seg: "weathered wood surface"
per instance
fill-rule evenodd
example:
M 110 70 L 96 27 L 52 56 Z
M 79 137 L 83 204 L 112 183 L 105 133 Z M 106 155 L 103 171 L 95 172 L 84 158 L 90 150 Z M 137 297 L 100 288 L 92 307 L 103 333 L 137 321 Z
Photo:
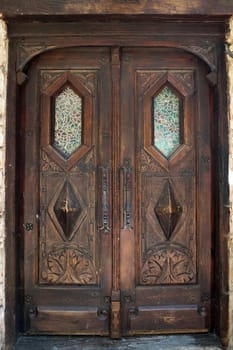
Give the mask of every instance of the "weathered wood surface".
M 84 0 L 72 0 L 68 1 L 62 0 L 43 0 L 39 1 L 33 0 L 1 0 L 0 9 L 4 16 L 9 17 L 28 15 L 61 15 L 96 14 L 149 14 L 172 15 L 229 15 L 233 14 L 233 0 L 196 0 L 192 1 L 172 0 L 119 0 L 92 0 L 88 1 Z

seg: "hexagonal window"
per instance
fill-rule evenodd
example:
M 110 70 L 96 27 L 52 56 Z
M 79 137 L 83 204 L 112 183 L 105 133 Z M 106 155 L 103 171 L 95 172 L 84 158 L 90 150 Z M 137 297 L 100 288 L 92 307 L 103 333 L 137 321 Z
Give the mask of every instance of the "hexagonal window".
M 82 135 L 83 123 L 82 119 L 83 111 L 83 99 L 67 84 L 63 89 L 54 99 L 54 117 L 52 129 L 52 144 L 56 149 L 63 157 L 67 159 L 77 148 L 81 146 L 82 142 Z
M 183 141 L 183 130 L 182 119 L 183 121 L 182 110 L 183 110 L 182 106 L 183 104 L 182 97 L 177 94 L 169 85 L 165 85 L 160 91 L 153 99 L 153 138 L 152 143 L 167 159 L 174 152 Z

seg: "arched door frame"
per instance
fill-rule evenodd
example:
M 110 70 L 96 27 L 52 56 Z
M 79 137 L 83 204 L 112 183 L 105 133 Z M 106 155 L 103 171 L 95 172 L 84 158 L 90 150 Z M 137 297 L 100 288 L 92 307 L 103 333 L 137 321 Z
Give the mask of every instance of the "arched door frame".
M 9 30 L 10 41 L 9 48 L 9 69 L 8 92 L 7 123 L 6 194 L 6 256 L 11 258 L 11 264 L 6 265 L 6 344 L 11 344 L 17 333 L 17 322 L 21 322 L 17 314 L 17 303 L 19 290 L 17 290 L 18 271 L 17 262 L 19 258 L 17 254 L 17 248 L 19 240 L 18 234 L 17 207 L 22 199 L 17 193 L 17 184 L 18 178 L 17 173 L 21 155 L 17 151 L 17 128 L 20 121 L 17 112 L 17 106 L 20 101 L 20 86 L 27 82 L 27 67 L 34 58 L 46 51 L 59 48 L 79 46 L 122 46 L 171 47 L 187 51 L 199 57 L 209 68 L 208 80 L 214 91 L 214 118 L 213 135 L 214 152 L 216 156 L 215 162 L 217 169 L 214 180 L 215 190 L 215 221 L 216 289 L 217 308 L 213 310 L 220 322 L 216 326 L 217 333 L 225 345 L 228 340 L 228 319 L 229 315 L 228 280 L 229 261 L 227 245 L 228 239 L 229 211 L 227 207 L 229 201 L 227 176 L 228 168 L 228 135 L 226 89 L 226 72 L 223 54 L 224 34 L 224 21 L 213 22 L 203 21 L 191 26 L 192 20 L 185 19 L 179 23 L 174 20 L 158 21 L 152 18 L 140 18 L 134 20 L 122 17 L 103 21 L 79 19 L 75 22 L 65 23 L 9 23 Z M 12 338 L 12 326 L 16 324 L 14 336 Z

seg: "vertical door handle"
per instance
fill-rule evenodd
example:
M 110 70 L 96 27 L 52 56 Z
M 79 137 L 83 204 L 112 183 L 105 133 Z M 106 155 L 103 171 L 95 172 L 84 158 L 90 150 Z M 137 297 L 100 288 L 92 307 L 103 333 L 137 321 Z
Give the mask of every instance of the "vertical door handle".
M 128 229 L 132 228 L 132 200 L 132 170 L 131 163 L 129 159 L 125 159 L 122 168 L 121 166 L 121 170 L 123 174 L 123 227 Z
M 102 221 L 100 229 L 105 234 L 110 232 L 111 231 L 110 224 L 110 199 L 109 186 L 110 174 L 110 170 L 108 165 L 100 167 L 101 171 L 101 185 L 102 209 L 101 207 L 102 212 L 101 215 Z

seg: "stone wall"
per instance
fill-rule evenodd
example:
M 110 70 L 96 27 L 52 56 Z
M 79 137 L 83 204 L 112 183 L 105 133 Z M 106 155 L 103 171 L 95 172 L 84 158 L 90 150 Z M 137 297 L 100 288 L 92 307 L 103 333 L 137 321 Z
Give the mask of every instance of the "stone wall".
M 4 22 L 0 17 L 0 342 L 1 346 L 0 349 L 4 349 L 4 306 L 5 302 L 4 297 L 5 261 L 4 247 L 5 237 L 4 219 L 5 207 L 5 173 L 4 169 L 5 165 L 5 142 L 6 108 L 6 91 L 7 77 L 8 45 L 6 27 Z
M 230 198 L 229 202 L 233 205 L 233 58 L 227 56 L 227 64 L 228 86 L 228 103 L 229 107 L 228 111 L 229 123 L 229 182 Z M 230 289 L 230 296 L 229 294 L 230 302 L 230 340 L 229 349 L 233 349 L 233 208 L 231 208 L 230 223 L 229 249 L 230 257 L 229 283 Z M 233 52 L 233 16 L 230 22 L 230 31 L 227 38 L 229 45 L 230 43 L 230 48 Z

